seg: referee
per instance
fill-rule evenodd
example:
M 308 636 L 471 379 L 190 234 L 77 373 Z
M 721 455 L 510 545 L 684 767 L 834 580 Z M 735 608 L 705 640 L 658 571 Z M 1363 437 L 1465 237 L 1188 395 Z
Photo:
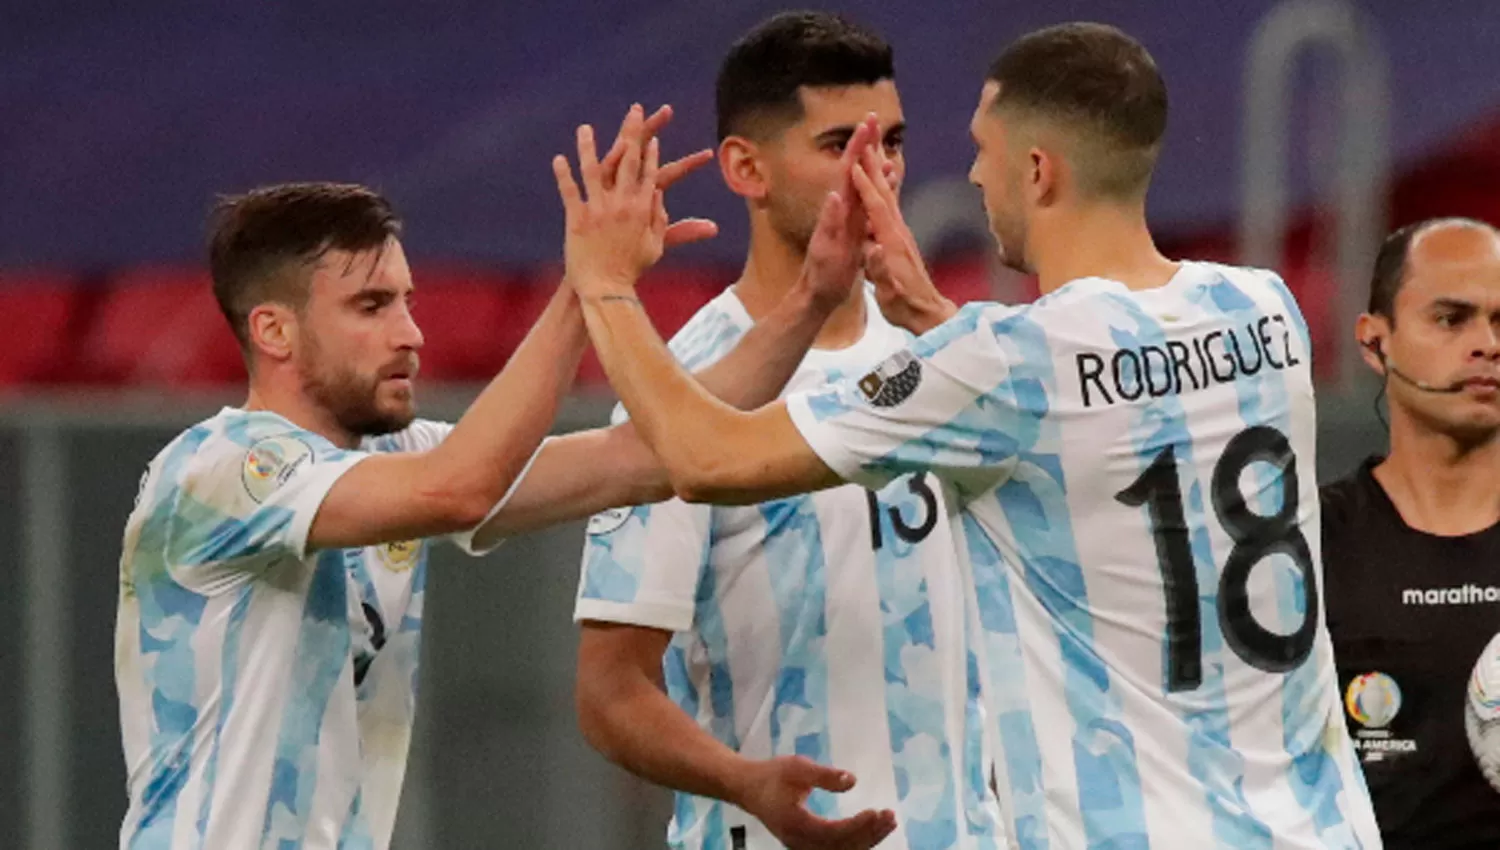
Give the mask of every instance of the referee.
M 1500 233 L 1491 225 L 1464 219 L 1438 219 L 1403 227 L 1385 240 L 1376 262 L 1367 313 L 1359 318 L 1355 332 L 1368 364 L 1384 378 L 1390 412 L 1390 454 L 1368 459 L 1353 474 L 1322 489 L 1326 605 L 1348 723 L 1369 784 L 1387 849 L 1500 848 L 1500 795 L 1485 782 L 1467 744 L 1463 722 L 1467 680 L 1480 651 L 1500 628 Z

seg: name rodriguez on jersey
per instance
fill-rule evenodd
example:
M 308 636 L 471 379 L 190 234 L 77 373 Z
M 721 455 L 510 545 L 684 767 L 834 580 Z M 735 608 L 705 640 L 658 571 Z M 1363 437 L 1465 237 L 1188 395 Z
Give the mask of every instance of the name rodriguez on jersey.
M 1239 375 L 1252 376 L 1264 369 L 1282 370 L 1302 364 L 1292 349 L 1290 322 L 1278 312 L 1241 327 L 1218 329 L 1183 340 L 1174 338 L 1161 345 L 1148 344 L 1129 348 L 1120 348 L 1107 357 L 1095 352 L 1080 352 L 1075 356 L 1084 407 L 1134 401 L 1145 395 L 1155 398 L 1234 381 Z

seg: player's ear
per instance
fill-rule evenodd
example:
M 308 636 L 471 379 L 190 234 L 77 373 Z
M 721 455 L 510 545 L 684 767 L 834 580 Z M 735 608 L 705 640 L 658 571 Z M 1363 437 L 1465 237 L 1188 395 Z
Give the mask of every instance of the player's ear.
M 274 360 L 285 360 L 291 357 L 293 352 L 293 342 L 296 337 L 297 323 L 296 312 L 284 304 L 273 302 L 265 302 L 253 308 L 248 317 L 249 336 L 252 347 L 263 355 Z
M 718 162 L 727 187 L 736 194 L 753 201 L 765 197 L 769 190 L 769 183 L 759 147 L 755 142 L 740 136 L 729 136 L 719 145 Z
M 1025 181 L 1026 190 L 1032 203 L 1038 206 L 1048 206 L 1056 200 L 1058 187 L 1059 165 L 1057 158 L 1051 151 L 1041 147 L 1031 147 L 1027 153 Z
M 1357 343 L 1360 344 L 1362 357 L 1368 366 L 1378 375 L 1384 377 L 1386 373 L 1385 360 L 1385 345 L 1391 329 L 1388 321 L 1385 317 L 1364 312 L 1357 320 L 1354 332 Z

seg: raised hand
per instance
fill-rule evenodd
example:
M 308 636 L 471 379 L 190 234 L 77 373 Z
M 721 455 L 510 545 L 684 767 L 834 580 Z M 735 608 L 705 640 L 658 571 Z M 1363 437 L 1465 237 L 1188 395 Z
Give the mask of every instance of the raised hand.
M 715 155 L 711 149 L 702 149 L 662 165 L 657 174 L 656 187 L 663 192 L 687 175 L 713 160 Z M 715 237 L 718 232 L 717 224 L 707 219 L 690 218 L 668 224 L 664 242 L 667 248 Z M 612 185 L 612 178 L 627 150 L 622 130 L 601 162 L 601 174 L 604 178 L 606 189 Z M 671 121 L 674 114 L 671 105 L 663 105 L 644 120 L 642 144 L 658 137 L 660 133 Z
M 583 192 L 574 178 L 569 160 L 559 154 L 552 163 L 566 217 L 565 277 L 580 295 L 616 294 L 630 291 L 640 274 L 656 262 L 664 252 L 667 221 L 659 187 L 659 139 L 647 137 L 644 113 L 638 105 L 631 108 L 619 132 L 623 150 L 608 173 L 598 158 L 593 129 L 585 124 L 577 130 L 577 152 Z
M 814 788 L 843 793 L 854 786 L 854 777 L 846 772 L 827 767 L 801 756 L 788 756 L 758 762 L 744 779 L 745 790 L 739 798 L 740 806 L 759 820 L 790 850 L 866 850 L 878 844 L 896 828 L 895 814 L 889 810 L 865 810 L 847 819 L 831 820 L 814 815 L 804 805 Z
M 864 248 L 864 263 L 866 274 L 875 285 L 877 302 L 888 321 L 917 334 L 924 333 L 957 312 L 955 305 L 935 288 L 915 240 L 901 213 L 888 166 L 874 151 L 865 150 L 859 165 L 850 176 L 864 209 L 875 241 Z
M 811 288 L 816 299 L 830 309 L 845 300 L 858 278 L 862 260 L 862 247 L 868 228 L 864 207 L 856 191 L 853 176 L 860 166 L 860 159 L 879 139 L 878 123 L 872 114 L 858 125 L 846 145 L 841 161 L 843 179 L 840 185 L 826 197 L 808 247 L 800 284 Z

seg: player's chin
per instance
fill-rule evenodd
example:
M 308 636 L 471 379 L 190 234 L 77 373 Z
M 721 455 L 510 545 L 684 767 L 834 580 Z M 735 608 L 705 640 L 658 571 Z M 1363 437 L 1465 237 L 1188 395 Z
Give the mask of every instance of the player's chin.
M 394 422 L 401 422 L 401 427 L 405 427 L 416 416 L 416 406 L 415 391 L 410 381 L 404 381 L 382 386 L 377 394 L 375 407 L 382 418 Z

